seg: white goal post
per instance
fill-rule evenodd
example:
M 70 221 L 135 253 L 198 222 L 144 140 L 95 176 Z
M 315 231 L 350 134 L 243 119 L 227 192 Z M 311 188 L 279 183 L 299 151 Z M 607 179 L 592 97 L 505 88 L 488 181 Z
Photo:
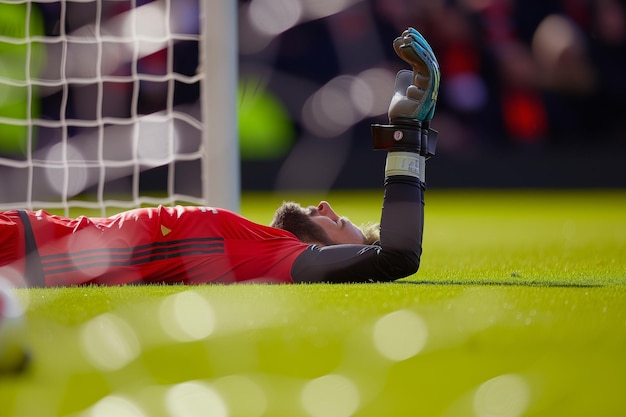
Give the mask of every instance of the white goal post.
M 202 51 L 206 65 L 202 92 L 203 106 L 202 116 L 205 121 L 204 144 L 207 156 L 204 160 L 204 171 L 212 174 L 205 178 L 203 193 L 210 205 L 238 211 L 240 206 L 240 173 L 237 113 L 238 57 L 237 2 L 233 0 L 202 0 L 204 21 L 201 25 L 202 31 Z
M 0 0 L 0 210 L 19 208 L 61 209 L 67 215 L 73 207 L 94 209 L 104 214 L 145 205 L 200 204 L 239 210 L 240 198 L 239 154 L 236 104 L 238 74 L 237 55 L 237 2 L 228 1 L 196 0 L 157 0 L 150 2 L 135 0 L 28 1 Z

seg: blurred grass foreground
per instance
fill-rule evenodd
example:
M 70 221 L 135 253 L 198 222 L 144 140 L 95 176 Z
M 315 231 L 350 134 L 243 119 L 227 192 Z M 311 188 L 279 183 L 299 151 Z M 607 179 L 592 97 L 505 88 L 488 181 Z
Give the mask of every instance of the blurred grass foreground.
M 177 416 L 273 416 L 347 417 L 352 416 L 470 416 L 482 417 L 622 415 L 626 407 L 626 257 L 626 195 L 623 191 L 537 192 L 432 191 L 427 194 L 427 222 L 422 269 L 415 275 L 397 283 L 345 285 L 286 285 L 98 287 L 19 290 L 17 295 L 27 308 L 29 340 L 34 358 L 26 374 L 0 378 L 0 416 Z M 266 224 L 280 199 L 296 199 L 306 204 L 323 197 L 357 223 L 378 219 L 381 199 L 378 193 L 340 193 L 325 196 L 245 194 L 243 214 Z

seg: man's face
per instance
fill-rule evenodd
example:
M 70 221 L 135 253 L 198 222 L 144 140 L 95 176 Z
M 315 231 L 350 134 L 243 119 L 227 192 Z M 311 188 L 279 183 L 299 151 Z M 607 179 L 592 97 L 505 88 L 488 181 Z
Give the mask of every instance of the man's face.
M 336 214 L 328 202 L 322 200 L 317 207 L 309 206 L 310 216 L 311 220 L 323 229 L 331 240 L 338 244 L 364 244 L 365 238 L 361 230 L 353 224 L 346 218 Z

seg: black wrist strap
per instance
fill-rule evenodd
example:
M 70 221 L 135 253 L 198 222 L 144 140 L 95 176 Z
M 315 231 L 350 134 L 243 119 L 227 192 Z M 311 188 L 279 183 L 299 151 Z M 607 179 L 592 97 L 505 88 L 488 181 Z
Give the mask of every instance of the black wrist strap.
M 429 127 L 418 125 L 414 126 L 406 125 L 388 125 L 372 124 L 372 129 L 373 145 L 375 150 L 409 151 L 418 153 L 423 156 L 429 158 L 435 154 L 438 132 Z

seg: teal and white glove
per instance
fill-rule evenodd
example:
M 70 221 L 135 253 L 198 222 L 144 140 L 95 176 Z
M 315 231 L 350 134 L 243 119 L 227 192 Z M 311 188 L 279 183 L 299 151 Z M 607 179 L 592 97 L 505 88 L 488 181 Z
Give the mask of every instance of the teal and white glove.
M 434 115 L 440 82 L 440 70 L 437 60 L 431 47 L 421 34 L 413 28 L 409 28 L 393 41 L 393 46 L 398 56 L 410 65 L 413 70 L 402 70 L 398 72 L 395 83 L 394 92 L 388 111 L 389 125 L 372 125 L 374 148 L 392 151 L 406 151 L 416 153 L 427 158 L 435 154 L 437 132 L 430 128 L 430 122 Z
M 393 47 L 398 56 L 411 66 L 412 71 L 405 70 L 398 73 L 396 80 L 396 89 L 389 108 L 389 118 L 391 123 L 406 123 L 411 124 L 417 121 L 422 122 L 431 120 L 434 114 L 440 83 L 440 72 L 437 60 L 430 46 L 420 33 L 413 28 L 409 28 L 393 41 Z

